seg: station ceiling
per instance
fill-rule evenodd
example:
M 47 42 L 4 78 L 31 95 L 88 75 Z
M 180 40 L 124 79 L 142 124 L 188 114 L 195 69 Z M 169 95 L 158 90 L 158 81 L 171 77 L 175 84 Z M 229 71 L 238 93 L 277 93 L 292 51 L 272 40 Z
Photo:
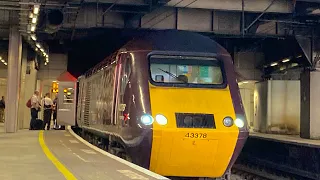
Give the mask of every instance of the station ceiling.
M 290 43 L 292 39 L 285 39 L 298 34 L 303 36 L 318 35 L 320 22 L 320 3 L 316 0 L 244 0 L 244 10 L 242 15 L 242 0 L 230 0 L 211 2 L 215 0 L 5 0 L 0 2 L 0 37 L 3 42 L 7 43 L 10 25 L 18 25 L 25 41 L 32 41 L 30 37 L 30 13 L 35 5 L 39 5 L 40 9 L 35 32 L 38 41 L 49 46 L 50 52 L 69 53 L 71 64 L 78 61 L 87 61 L 83 67 L 79 67 L 74 73 L 81 72 L 91 63 L 95 63 L 126 42 L 130 36 L 123 37 L 123 34 L 134 33 L 157 29 L 172 28 L 195 31 L 193 25 L 183 24 L 183 14 L 186 20 L 192 20 L 186 15 L 202 14 L 204 19 L 207 12 L 212 14 L 212 28 L 205 31 L 201 30 L 203 34 L 216 39 L 230 51 L 236 46 L 246 50 L 255 49 L 266 50 L 268 46 L 272 49 L 272 44 L 281 41 Z M 58 9 L 63 15 L 63 20 L 61 24 L 53 27 L 48 24 L 49 14 Z M 276 51 L 279 57 L 270 56 L 265 64 L 294 52 L 298 45 L 291 43 L 291 48 Z M 242 18 L 246 19 L 244 26 L 248 30 L 242 35 Z M 229 19 L 225 20 L 221 17 L 228 15 Z M 230 24 L 222 24 L 223 21 L 230 21 Z M 216 28 L 213 24 L 217 24 L 220 20 L 220 24 Z M 231 27 L 236 29 L 233 31 L 227 31 Z M 1 46 L 4 52 L 7 46 Z M 54 19 L 50 21 L 57 21 L 60 19 Z M 172 26 L 167 25 L 172 22 Z M 149 26 L 150 21 L 153 25 Z

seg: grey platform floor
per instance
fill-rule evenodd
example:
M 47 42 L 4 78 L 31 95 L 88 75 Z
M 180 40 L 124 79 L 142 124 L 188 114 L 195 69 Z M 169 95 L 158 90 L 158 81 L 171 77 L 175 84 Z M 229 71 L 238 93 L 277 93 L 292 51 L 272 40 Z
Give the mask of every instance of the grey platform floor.
M 101 179 L 108 180 L 151 179 L 149 180 L 156 179 L 115 160 L 92 149 L 79 141 L 67 131 L 59 131 L 52 130 L 44 132 L 45 143 L 55 157 L 79 180 L 97 180 Z M 0 180 L 41 180 L 45 179 L 60 180 L 66 179 L 48 158 L 44 153 L 39 143 L 39 131 L 20 130 L 16 133 L 9 134 L 3 133 L 3 124 L 0 124 Z
M 256 132 L 250 132 L 250 136 L 253 137 L 255 137 L 277 141 L 284 143 L 289 143 L 298 144 L 304 146 L 312 146 L 320 148 L 320 140 L 304 139 L 302 138 L 298 135 L 288 135 L 272 134 L 268 134 Z

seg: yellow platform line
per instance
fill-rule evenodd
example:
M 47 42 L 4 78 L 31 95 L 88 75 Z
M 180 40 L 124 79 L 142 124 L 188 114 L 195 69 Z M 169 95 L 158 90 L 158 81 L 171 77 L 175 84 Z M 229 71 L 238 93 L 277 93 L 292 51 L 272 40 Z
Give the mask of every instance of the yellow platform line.
M 42 129 L 39 133 L 39 142 L 41 147 L 43 151 L 47 157 L 64 176 L 67 180 L 77 180 L 77 179 L 64 165 L 60 162 L 59 161 L 51 152 L 45 143 L 44 138 L 44 133 Z

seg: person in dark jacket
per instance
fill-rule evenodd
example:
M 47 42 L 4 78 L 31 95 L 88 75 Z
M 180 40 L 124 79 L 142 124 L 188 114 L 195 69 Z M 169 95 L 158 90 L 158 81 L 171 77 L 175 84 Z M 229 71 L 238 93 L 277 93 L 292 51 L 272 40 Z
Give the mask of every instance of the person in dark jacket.
M 50 96 L 50 93 L 46 93 L 46 95 L 44 99 L 43 99 L 44 115 L 44 119 L 43 130 L 45 130 L 47 124 L 47 130 L 50 130 L 51 121 L 52 109 L 53 103 L 49 96 Z
M 58 95 L 56 95 L 55 99 L 53 101 L 53 115 L 54 129 L 58 129 L 57 118 L 57 110 L 58 106 L 57 108 L 58 100 Z
M 4 120 L 5 110 L 5 103 L 4 96 L 2 96 L 2 99 L 0 101 L 0 122 L 4 122 L 5 118 Z

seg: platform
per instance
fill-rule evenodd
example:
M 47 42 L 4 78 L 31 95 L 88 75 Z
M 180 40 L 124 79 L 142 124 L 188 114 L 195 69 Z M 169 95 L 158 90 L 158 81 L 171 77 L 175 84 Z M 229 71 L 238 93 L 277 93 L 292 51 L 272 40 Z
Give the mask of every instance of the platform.
M 0 127 L 2 132 L 0 132 L 0 179 L 13 180 L 19 180 L 23 179 L 28 180 L 39 180 L 48 179 L 61 180 L 65 179 L 94 180 L 104 179 L 111 180 L 119 180 L 142 179 L 140 180 L 168 179 L 139 167 L 105 152 L 100 152 L 81 141 L 70 129 L 61 131 L 49 130 L 51 131 L 36 131 L 22 130 L 12 134 L 3 133 L 3 127 Z
M 250 137 L 260 138 L 262 139 L 275 141 L 285 143 L 295 144 L 296 145 L 307 146 L 311 147 L 320 148 L 320 140 L 303 139 L 298 135 L 286 135 L 274 134 L 270 134 L 255 132 L 250 132 Z

